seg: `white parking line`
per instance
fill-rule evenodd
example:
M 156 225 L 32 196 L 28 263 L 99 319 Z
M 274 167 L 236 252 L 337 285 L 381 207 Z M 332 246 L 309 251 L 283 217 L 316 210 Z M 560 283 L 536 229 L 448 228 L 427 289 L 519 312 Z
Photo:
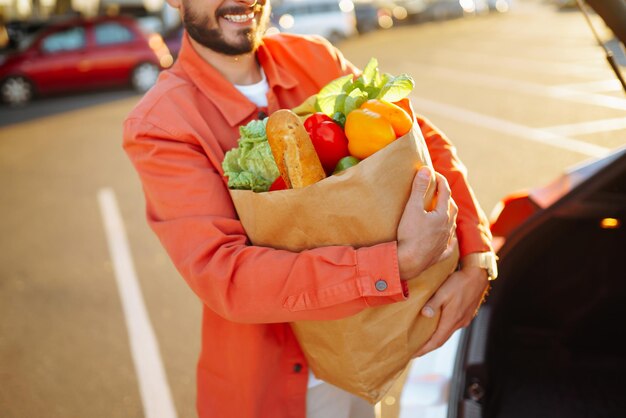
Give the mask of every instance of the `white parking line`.
M 551 98 L 621 110 L 626 110 L 626 99 L 581 91 L 565 88 L 558 86 L 548 86 L 536 83 L 503 77 L 465 71 L 454 70 L 450 68 L 420 64 L 422 71 L 427 72 L 429 76 L 438 77 L 448 80 L 452 80 L 466 84 L 474 85 L 488 88 L 514 92 L 526 95 L 532 95 Z
M 612 131 L 626 129 L 626 117 L 606 119 L 569 124 L 541 128 L 542 130 L 557 135 L 562 135 L 566 136 L 571 135 L 580 135 L 591 134 L 601 132 Z
M 130 343 L 131 353 L 138 379 L 141 397 L 146 418 L 176 418 L 177 416 L 161 358 L 156 338 L 146 309 L 138 282 L 128 244 L 124 227 L 113 190 L 105 187 L 98 192 L 98 198 L 117 284 L 125 317 Z
M 610 92 L 614 92 L 622 90 L 622 87 L 618 79 L 608 79 L 606 80 L 595 81 L 589 82 L 569 84 L 562 84 L 558 86 L 560 88 L 593 93 Z
M 419 113 L 423 113 L 438 114 L 454 120 L 488 129 L 508 135 L 527 140 L 579 153 L 587 156 L 598 157 L 604 156 L 610 152 L 610 149 L 570 138 L 559 135 L 539 129 L 532 128 L 519 124 L 494 117 L 478 113 L 465 109 L 417 97 L 411 94 L 411 101 L 416 108 Z
M 460 58 L 465 62 L 471 62 L 477 64 L 483 64 L 488 63 L 492 71 L 496 67 L 506 72 L 511 71 L 522 71 L 528 73 L 542 74 L 563 76 L 564 74 L 576 76 L 581 76 L 586 78 L 606 76 L 607 72 L 610 72 L 610 68 L 605 68 L 597 65 L 598 62 L 602 62 L 600 57 L 586 60 L 590 65 L 579 64 L 572 62 L 558 62 L 535 59 L 535 60 L 526 57 L 504 56 L 500 54 L 497 59 L 493 60 L 493 54 L 487 53 L 487 54 L 453 48 L 446 51 L 456 58 Z

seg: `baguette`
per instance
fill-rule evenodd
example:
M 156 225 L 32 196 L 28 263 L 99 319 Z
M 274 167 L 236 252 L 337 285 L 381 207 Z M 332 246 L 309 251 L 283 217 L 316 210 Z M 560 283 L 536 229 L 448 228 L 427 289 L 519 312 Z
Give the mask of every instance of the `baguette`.
M 327 177 L 312 142 L 299 117 L 290 110 L 283 109 L 272 114 L 267 121 L 266 131 L 270 147 L 280 173 L 288 188 L 301 188 L 317 182 Z

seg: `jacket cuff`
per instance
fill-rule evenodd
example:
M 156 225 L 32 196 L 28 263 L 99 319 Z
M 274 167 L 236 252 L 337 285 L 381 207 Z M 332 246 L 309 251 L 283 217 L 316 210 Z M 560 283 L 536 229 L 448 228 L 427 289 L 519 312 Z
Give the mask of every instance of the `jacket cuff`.
M 361 294 L 368 306 L 377 306 L 405 300 L 408 298 L 408 286 L 400 279 L 397 255 L 397 242 L 391 242 L 368 247 L 361 248 L 356 251 L 357 255 L 357 263 L 358 283 Z
M 478 252 L 483 252 L 494 251 L 491 242 L 492 238 L 488 226 L 483 223 L 469 225 L 464 223 L 458 225 L 456 230 L 460 252 L 460 258 L 468 254 Z

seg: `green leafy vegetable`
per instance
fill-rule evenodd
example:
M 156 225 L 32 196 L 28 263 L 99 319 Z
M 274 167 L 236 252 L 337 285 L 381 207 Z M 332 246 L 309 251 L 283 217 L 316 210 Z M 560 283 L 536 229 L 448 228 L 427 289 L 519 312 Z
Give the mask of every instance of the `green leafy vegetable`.
M 371 58 L 370 60 L 364 69 L 361 78 L 364 84 L 367 85 L 374 84 L 378 76 L 379 78 L 378 62 L 376 58 Z
M 364 103 L 368 100 L 368 96 L 367 92 L 363 91 L 359 88 L 356 88 L 350 92 L 347 96 L 344 102 L 343 110 L 338 110 L 336 111 L 341 112 L 346 115 L 353 110 L 357 109 Z
M 267 191 L 274 180 L 280 175 L 274 160 L 267 138 L 265 128 L 267 118 L 263 121 L 255 120 L 240 128 L 240 138 L 238 142 L 238 147 L 227 152 L 222 165 L 224 173 L 228 178 L 228 187 L 232 189 L 243 189 L 258 192 Z
M 352 75 L 346 75 L 331 82 L 321 89 L 317 96 L 317 100 L 316 105 L 318 110 L 330 116 L 335 112 L 336 103 L 342 95 L 345 101 L 346 88 L 352 85 Z
M 410 76 L 403 74 L 397 77 L 391 77 L 384 85 L 381 89 L 376 99 L 383 100 L 390 102 L 394 102 L 402 99 L 410 93 L 414 86 L 414 81 Z
M 353 110 L 358 108 L 366 101 L 370 99 L 376 99 L 394 102 L 406 97 L 414 87 L 414 81 L 408 74 L 402 74 L 396 77 L 385 73 L 381 74 L 378 67 L 378 61 L 373 57 L 368 63 L 360 76 L 354 80 L 352 75 L 344 76 L 334 80 L 322 88 L 317 95 L 316 109 L 338 120 L 343 119 L 338 114 L 345 116 Z

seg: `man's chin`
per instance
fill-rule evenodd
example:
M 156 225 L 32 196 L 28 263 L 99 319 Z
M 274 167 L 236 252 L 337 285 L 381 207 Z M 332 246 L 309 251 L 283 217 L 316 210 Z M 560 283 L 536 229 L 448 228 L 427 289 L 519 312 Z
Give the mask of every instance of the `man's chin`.
M 261 36 L 255 30 L 249 29 L 242 29 L 236 36 L 225 40 L 229 45 L 233 46 L 233 49 L 246 50 L 242 53 L 254 52 L 257 48 L 261 42 Z
M 255 51 L 261 43 L 262 34 L 264 25 L 257 20 L 247 27 L 244 25 L 237 25 L 242 27 L 238 28 L 236 24 L 229 22 L 222 18 L 218 18 L 214 28 L 207 28 L 209 22 L 203 21 L 198 22 L 190 19 L 184 23 L 191 38 L 199 44 L 218 53 L 231 56 L 235 56 L 250 53 Z

